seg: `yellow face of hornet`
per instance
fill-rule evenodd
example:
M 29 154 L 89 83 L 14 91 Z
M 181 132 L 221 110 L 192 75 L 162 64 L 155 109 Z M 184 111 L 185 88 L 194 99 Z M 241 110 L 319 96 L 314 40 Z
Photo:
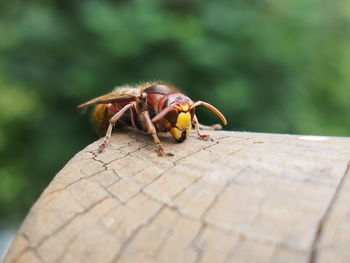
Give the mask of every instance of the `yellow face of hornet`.
M 179 143 L 184 141 L 189 135 L 191 130 L 193 117 L 194 113 L 194 110 L 189 110 L 189 105 L 182 105 L 176 107 L 176 110 L 170 112 L 166 117 L 166 125 L 170 133 L 175 141 Z

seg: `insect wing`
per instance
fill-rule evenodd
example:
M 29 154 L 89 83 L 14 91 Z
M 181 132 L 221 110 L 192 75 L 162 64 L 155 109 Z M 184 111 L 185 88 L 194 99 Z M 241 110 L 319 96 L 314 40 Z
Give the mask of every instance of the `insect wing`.
M 93 99 L 85 103 L 78 106 L 78 109 L 82 109 L 89 106 L 99 104 L 118 103 L 125 102 L 129 102 L 137 100 L 137 98 L 135 95 L 125 94 L 116 94 L 110 93 L 112 94 L 107 94 Z

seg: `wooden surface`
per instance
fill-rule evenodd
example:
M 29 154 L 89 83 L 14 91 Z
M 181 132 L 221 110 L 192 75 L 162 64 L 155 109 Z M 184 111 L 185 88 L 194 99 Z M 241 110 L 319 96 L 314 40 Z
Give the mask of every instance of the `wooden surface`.
M 350 138 L 341 138 L 232 132 L 209 132 L 214 140 L 204 142 L 192 137 L 182 144 L 175 144 L 166 138 L 162 138 L 166 150 L 173 152 L 175 157 L 157 157 L 150 136 L 130 133 L 114 133 L 110 147 L 103 153 L 95 154 L 100 141 L 92 144 L 77 154 L 56 176 L 32 208 L 17 235 L 4 262 L 100 262 L 200 262 L 281 262 L 285 263 L 320 262 L 350 262 Z

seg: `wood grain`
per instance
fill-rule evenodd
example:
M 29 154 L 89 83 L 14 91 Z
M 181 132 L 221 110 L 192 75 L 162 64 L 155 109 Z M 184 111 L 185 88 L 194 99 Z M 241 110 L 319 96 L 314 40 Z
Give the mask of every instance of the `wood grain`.
M 4 263 L 15 262 L 185 262 L 203 263 L 208 262 L 281 262 L 285 263 L 320 262 L 350 262 L 350 174 L 349 170 L 350 150 L 350 138 L 324 137 L 216 131 L 209 133 L 213 140 L 201 141 L 192 136 L 183 144 L 174 144 L 167 137 L 161 138 L 167 151 L 174 153 L 173 157 L 158 157 L 154 150 L 152 141 L 149 136 L 130 132 L 113 134 L 110 144 L 104 153 L 97 154 L 98 141 L 90 145 L 76 155 L 56 176 L 32 208 L 20 229 L 5 259 Z

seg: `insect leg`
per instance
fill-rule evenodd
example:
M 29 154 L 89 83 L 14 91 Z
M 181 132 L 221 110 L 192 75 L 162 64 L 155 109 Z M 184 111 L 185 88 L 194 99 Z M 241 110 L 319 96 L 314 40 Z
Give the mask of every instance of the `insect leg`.
M 149 113 L 148 111 L 144 111 L 143 114 L 143 119 L 148 131 L 152 136 L 153 137 L 156 148 L 156 150 L 159 156 L 164 156 L 166 155 L 170 156 L 174 155 L 170 153 L 165 153 L 165 151 L 156 133 L 156 129 L 150 118 Z
M 203 140 L 207 140 L 211 137 L 208 135 L 203 135 L 200 133 L 200 129 L 201 123 L 200 125 L 197 118 L 195 114 L 193 118 L 193 123 L 195 127 L 195 131 L 199 139 Z
M 114 114 L 118 113 L 118 111 L 114 106 L 112 103 L 110 103 L 107 105 L 107 109 L 113 113 Z
M 136 115 L 135 117 L 136 113 L 133 111 L 135 111 L 135 107 L 131 107 L 130 110 L 131 125 L 135 128 L 137 128 L 136 123 Z
M 111 136 L 112 132 L 113 129 L 117 121 L 122 117 L 124 113 L 132 107 L 133 107 L 133 104 L 130 103 L 125 106 L 119 111 L 116 112 L 114 116 L 109 119 L 109 125 L 105 136 L 103 142 L 99 147 L 99 152 L 102 152 L 106 147 L 107 146 Z M 116 111 L 113 105 L 108 105 L 108 109 L 109 109 L 113 112 L 115 112 Z
M 210 126 L 205 125 L 198 123 L 200 129 L 205 130 L 218 130 L 222 129 L 222 126 L 219 124 L 210 125 Z

